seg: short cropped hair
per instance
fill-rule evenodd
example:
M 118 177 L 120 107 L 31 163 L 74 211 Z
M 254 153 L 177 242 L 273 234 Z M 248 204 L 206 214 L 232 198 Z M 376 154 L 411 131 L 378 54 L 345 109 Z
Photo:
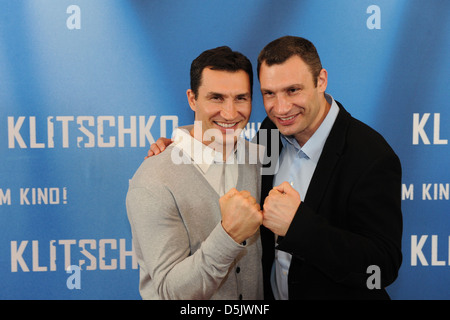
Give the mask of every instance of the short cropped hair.
M 269 66 L 276 64 L 281 64 L 293 56 L 296 55 L 302 59 L 309 67 L 311 73 L 312 73 L 315 86 L 317 86 L 317 82 L 322 66 L 318 53 L 313 43 L 306 39 L 294 36 L 284 36 L 273 41 L 266 45 L 260 53 L 258 57 L 258 63 L 257 67 L 258 79 L 259 79 L 261 65 L 265 62 Z
M 248 74 L 250 82 L 250 92 L 252 95 L 253 87 L 253 72 L 252 65 L 249 59 L 241 53 L 236 51 L 232 51 L 228 46 L 222 46 L 213 49 L 207 50 L 202 53 L 192 62 L 190 72 L 190 83 L 191 89 L 197 98 L 199 86 L 201 85 L 203 69 L 208 68 L 212 70 L 216 70 L 234 72 L 241 70 L 245 71 Z

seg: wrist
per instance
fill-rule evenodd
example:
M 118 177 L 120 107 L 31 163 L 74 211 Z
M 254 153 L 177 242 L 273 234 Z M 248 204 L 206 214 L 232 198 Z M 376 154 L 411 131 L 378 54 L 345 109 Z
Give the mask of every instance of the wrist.
M 242 244 L 246 239 L 247 238 L 242 235 L 241 236 L 238 232 L 234 232 L 231 227 L 228 227 L 222 220 L 221 223 L 223 229 L 233 241 L 237 244 Z

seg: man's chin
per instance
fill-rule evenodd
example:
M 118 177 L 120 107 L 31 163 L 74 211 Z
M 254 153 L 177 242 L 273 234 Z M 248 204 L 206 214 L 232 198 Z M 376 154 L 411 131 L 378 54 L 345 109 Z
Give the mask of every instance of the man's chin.
M 238 139 L 238 135 L 230 134 L 226 134 L 228 135 L 222 135 L 222 137 L 216 137 L 215 141 L 214 139 L 214 144 L 217 146 L 224 146 L 222 147 L 234 146 L 236 143 Z

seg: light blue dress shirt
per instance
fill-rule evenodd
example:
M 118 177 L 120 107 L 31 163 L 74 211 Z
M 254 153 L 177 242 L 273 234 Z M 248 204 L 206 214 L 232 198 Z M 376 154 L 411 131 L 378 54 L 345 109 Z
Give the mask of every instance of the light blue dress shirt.
M 281 139 L 283 146 L 279 159 L 279 168 L 274 177 L 274 187 L 285 181 L 289 182 L 294 189 L 299 193 L 302 200 L 305 199 L 309 185 L 323 149 L 324 145 L 339 112 L 339 108 L 333 98 L 329 95 L 325 93 L 326 101 L 332 105 L 326 117 L 320 126 L 302 148 L 293 136 L 287 136 L 281 135 Z M 275 250 L 275 260 L 272 268 L 271 281 L 272 289 L 275 299 L 280 300 L 288 300 L 288 273 L 292 256 L 288 253 L 279 250 Z

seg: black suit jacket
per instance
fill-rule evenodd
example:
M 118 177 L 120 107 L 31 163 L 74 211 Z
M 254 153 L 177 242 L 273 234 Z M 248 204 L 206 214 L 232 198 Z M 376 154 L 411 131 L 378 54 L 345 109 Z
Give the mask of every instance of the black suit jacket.
M 401 166 L 398 157 L 380 134 L 354 118 L 338 103 L 340 111 L 327 140 L 309 186 L 306 197 L 300 205 L 286 235 L 274 244 L 274 234 L 264 227 L 261 228 L 265 293 L 267 299 L 273 298 L 270 282 L 270 275 L 274 257 L 274 248 L 293 254 L 288 277 L 289 299 L 390 299 L 384 288 L 396 279 L 402 260 L 401 248 L 402 228 L 401 197 Z M 372 265 L 378 266 L 381 274 L 381 289 L 368 289 L 367 282 L 373 272 L 367 269 Z M 273 182 L 273 175 L 263 175 L 262 181 L 261 208 Z M 277 129 L 267 117 L 262 124 L 257 138 L 261 137 L 261 129 Z M 281 151 L 282 145 L 279 140 L 279 150 L 272 150 L 270 137 L 266 146 L 268 154 Z M 259 139 L 259 143 L 265 143 Z

